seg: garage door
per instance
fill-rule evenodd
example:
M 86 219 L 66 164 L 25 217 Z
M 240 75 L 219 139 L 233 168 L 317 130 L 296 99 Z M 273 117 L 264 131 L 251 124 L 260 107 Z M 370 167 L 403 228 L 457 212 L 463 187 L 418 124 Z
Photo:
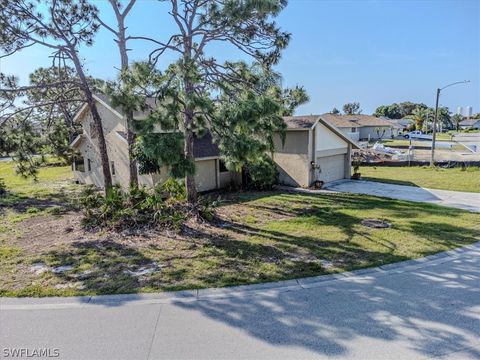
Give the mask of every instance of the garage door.
M 330 156 L 322 157 L 317 157 L 317 163 L 320 167 L 321 171 L 319 175 L 318 174 L 319 179 L 325 182 L 329 182 L 339 180 L 345 178 L 345 166 L 346 156 L 343 154 L 339 155 Z
M 216 160 L 205 160 L 201 161 L 195 161 L 196 169 L 195 179 L 198 191 L 206 191 L 211 190 L 216 188 Z

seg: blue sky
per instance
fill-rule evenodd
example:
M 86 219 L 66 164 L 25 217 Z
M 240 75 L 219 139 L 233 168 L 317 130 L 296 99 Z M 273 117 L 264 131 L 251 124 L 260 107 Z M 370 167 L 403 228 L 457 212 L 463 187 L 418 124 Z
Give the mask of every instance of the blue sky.
M 475 112 L 480 112 L 480 0 L 426 1 L 403 0 L 363 1 L 290 0 L 289 5 L 276 21 L 282 28 L 292 33 L 292 40 L 276 70 L 281 72 L 285 86 L 303 85 L 309 94 L 311 101 L 297 110 L 297 114 L 323 113 L 351 101 L 359 101 L 364 113 L 372 113 L 378 105 L 407 101 L 422 102 L 434 106 L 435 88 L 460 80 L 471 80 L 470 84 L 451 87 L 442 94 L 441 104 L 449 107 L 454 112 L 458 106 L 473 106 Z M 140 0 L 128 21 L 129 31 L 132 35 L 149 35 L 165 40 L 175 28 L 166 14 L 167 7 L 152 0 Z M 101 30 L 93 47 L 81 50 L 87 69 L 94 76 L 113 79 L 116 75 L 119 61 L 116 47 L 109 33 Z M 35 67 L 49 65 L 48 51 L 41 48 L 30 48 L 15 56 L 1 60 L 0 71 L 17 75 L 24 81 Z M 207 50 L 209 54 L 224 59 L 237 59 L 241 56 L 236 50 L 222 46 L 213 46 Z M 131 42 L 131 58 L 139 60 L 147 56 L 150 49 L 149 43 Z M 113 16 L 106 1 L 96 1 L 97 5 L 106 18 L 113 20 Z M 162 60 L 163 66 L 173 60 L 173 56 L 167 55 Z

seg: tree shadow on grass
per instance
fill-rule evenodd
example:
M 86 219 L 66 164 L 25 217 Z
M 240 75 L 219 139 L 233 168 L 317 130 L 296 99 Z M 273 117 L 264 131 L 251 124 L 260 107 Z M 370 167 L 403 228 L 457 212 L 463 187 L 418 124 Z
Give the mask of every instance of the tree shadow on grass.
M 17 213 L 26 213 L 31 208 L 35 208 L 41 211 L 53 208 L 58 208 L 58 213 L 64 213 L 70 210 L 78 208 L 72 200 L 72 192 L 62 188 L 58 192 L 37 196 L 28 196 L 9 191 L 4 195 L 0 197 L 0 216 L 4 214 L 6 210 L 10 209 Z
M 42 255 L 39 259 L 54 270 L 52 274 L 62 284 L 70 284 L 81 283 L 80 290 L 86 293 L 98 295 L 111 294 L 125 294 L 138 292 L 139 288 L 146 285 L 142 278 L 142 270 L 147 274 L 158 269 L 158 264 L 134 248 L 109 240 L 90 240 L 71 243 L 69 246 L 58 250 L 54 250 Z M 55 269 L 63 269 L 67 269 L 63 271 L 55 271 Z

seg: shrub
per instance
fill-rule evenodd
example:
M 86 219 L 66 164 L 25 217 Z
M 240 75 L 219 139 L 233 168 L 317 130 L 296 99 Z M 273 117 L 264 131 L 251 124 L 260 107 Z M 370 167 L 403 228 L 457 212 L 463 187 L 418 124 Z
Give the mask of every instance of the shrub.
M 110 228 L 118 230 L 142 227 L 157 227 L 173 229 L 179 231 L 187 220 L 192 217 L 200 217 L 208 220 L 213 218 L 212 203 L 206 203 L 203 199 L 195 206 L 187 204 L 185 190 L 181 183 L 174 179 L 168 179 L 166 182 L 152 189 L 147 189 L 143 187 L 131 187 L 128 192 L 124 192 L 120 187 L 114 186 L 108 190 L 105 196 L 92 186 L 86 186 L 80 197 L 80 202 L 83 208 L 84 217 L 81 223 L 88 228 Z
M 6 185 L 3 179 L 0 178 L 0 196 L 1 196 L 7 193 L 6 189 Z
M 250 178 L 250 182 L 249 187 L 256 189 L 263 190 L 267 190 L 272 188 L 278 181 L 278 173 L 275 162 L 272 159 L 272 158 L 265 154 L 253 161 L 251 161 L 247 164 L 247 168 L 249 173 Z
M 180 181 L 174 178 L 169 178 L 162 184 L 160 188 L 166 196 L 168 198 L 172 198 L 178 200 L 185 200 L 186 198 L 186 190 L 185 186 L 184 181 Z

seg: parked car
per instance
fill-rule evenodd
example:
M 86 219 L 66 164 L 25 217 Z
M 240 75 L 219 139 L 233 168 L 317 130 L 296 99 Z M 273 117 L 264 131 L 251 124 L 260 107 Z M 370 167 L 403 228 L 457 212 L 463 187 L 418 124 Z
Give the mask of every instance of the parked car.
M 407 133 L 403 135 L 405 139 L 415 138 L 418 139 L 432 140 L 432 135 L 424 134 L 420 131 L 419 130 L 415 130 Z

